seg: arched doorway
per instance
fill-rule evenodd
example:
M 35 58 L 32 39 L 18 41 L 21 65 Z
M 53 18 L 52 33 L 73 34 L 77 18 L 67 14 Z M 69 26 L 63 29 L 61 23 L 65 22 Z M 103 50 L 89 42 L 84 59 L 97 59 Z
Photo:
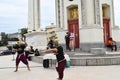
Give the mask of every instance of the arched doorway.
M 110 38 L 110 6 L 106 4 L 103 4 L 102 6 L 102 10 L 103 16 L 102 14 L 103 18 L 103 29 L 104 37 L 104 41 L 105 47 L 108 43 L 108 39 Z
M 68 32 L 70 33 L 74 33 L 75 35 L 75 48 L 79 48 L 79 24 L 78 11 L 78 7 L 79 6 L 76 5 L 68 7 L 67 12 L 68 10 Z

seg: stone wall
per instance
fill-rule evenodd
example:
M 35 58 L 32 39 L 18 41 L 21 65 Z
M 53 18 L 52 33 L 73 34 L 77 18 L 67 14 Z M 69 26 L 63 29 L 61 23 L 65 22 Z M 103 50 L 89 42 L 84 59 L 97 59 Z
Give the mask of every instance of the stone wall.
M 32 46 L 35 48 L 42 49 L 46 49 L 47 43 L 47 36 L 46 32 L 34 32 L 26 34 L 26 41 L 28 45 L 29 46 L 27 47 Z

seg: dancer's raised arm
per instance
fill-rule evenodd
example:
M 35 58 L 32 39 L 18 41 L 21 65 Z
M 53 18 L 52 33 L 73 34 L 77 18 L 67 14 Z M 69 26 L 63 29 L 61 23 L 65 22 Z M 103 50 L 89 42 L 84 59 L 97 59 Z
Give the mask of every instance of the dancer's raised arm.
M 52 53 L 57 54 L 57 48 L 53 48 L 53 49 L 44 50 L 39 52 L 39 53 L 43 54 L 47 54 Z

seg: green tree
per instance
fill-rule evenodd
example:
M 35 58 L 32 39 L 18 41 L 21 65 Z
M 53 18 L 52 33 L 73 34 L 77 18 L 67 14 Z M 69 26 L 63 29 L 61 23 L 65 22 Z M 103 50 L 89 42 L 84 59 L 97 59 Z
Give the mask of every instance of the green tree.
M 2 34 L 2 38 L 1 42 L 2 46 L 4 46 L 8 45 L 8 34 L 4 34 L 3 36 Z
M 21 35 L 23 40 L 25 40 L 25 35 L 24 34 L 28 33 L 28 29 L 26 28 L 22 28 L 21 31 Z
M 0 41 L 0 46 L 2 46 L 2 41 Z

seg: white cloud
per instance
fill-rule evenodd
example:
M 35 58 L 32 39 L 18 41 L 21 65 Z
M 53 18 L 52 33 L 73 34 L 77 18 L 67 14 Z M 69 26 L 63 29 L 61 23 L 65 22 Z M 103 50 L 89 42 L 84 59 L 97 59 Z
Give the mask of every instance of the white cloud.
M 2 0 L 0 3 L 0 19 L 2 19 L 2 21 L 0 23 L 0 32 L 4 30 L 6 30 L 7 33 L 8 31 L 9 30 L 10 32 L 10 29 L 7 29 L 11 26 L 11 30 L 13 26 L 14 30 L 16 27 L 16 30 L 22 27 L 26 27 L 28 22 L 27 21 L 28 17 L 27 19 L 28 15 L 28 0 Z M 45 27 L 47 26 L 45 25 L 49 25 L 49 24 L 54 22 L 55 24 L 55 13 L 53 9 L 54 9 L 54 6 L 52 6 L 56 4 L 54 4 L 54 0 L 49 0 L 51 1 L 45 0 L 40 0 L 41 2 L 41 16 L 42 16 L 41 18 L 42 28 Z M 48 8 L 50 9 L 47 9 Z
M 27 17 L 28 11 L 27 4 L 28 6 L 27 1 L 29 0 L 11 0 L 13 1 L 9 0 L 2 0 L 0 3 L 0 32 L 5 32 L 3 31 L 8 32 L 17 32 L 19 28 L 20 29 L 22 27 L 26 27 L 27 25 Z
M 27 8 L 25 9 L 19 6 L 15 6 L 10 4 L 1 4 L 0 2 L 0 17 L 15 17 L 19 15 L 26 14 L 27 12 Z
M 29 5 L 25 2 L 28 2 L 25 0 L 19 0 L 21 1 L 16 0 L 10 1 L 12 0 L 3 0 L 2 2 L 1 0 L 0 7 L 0 17 L 15 17 L 22 14 L 26 14 L 27 12 L 27 5 Z M 26 5 L 24 4 L 26 3 Z M 23 5 L 24 5 L 24 6 L 23 7 Z

